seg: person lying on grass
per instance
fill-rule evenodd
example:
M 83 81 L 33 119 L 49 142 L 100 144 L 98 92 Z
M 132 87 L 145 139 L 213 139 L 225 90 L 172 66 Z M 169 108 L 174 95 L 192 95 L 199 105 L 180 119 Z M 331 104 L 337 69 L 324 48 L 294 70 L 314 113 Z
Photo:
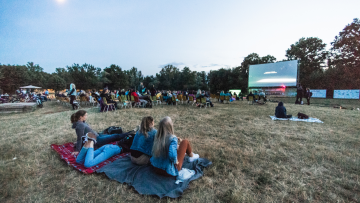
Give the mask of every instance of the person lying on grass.
M 156 135 L 157 131 L 154 127 L 154 121 L 153 117 L 149 116 L 143 118 L 140 127 L 140 129 L 136 132 L 132 145 L 130 149 L 131 153 L 131 160 L 134 164 L 141 165 L 145 165 L 149 163 L 150 163 L 151 154 L 155 135 Z
M 192 162 L 199 158 L 199 155 L 192 152 L 191 146 L 189 140 L 179 138 L 174 135 L 173 123 L 170 117 L 165 117 L 160 121 L 159 128 L 155 136 L 154 143 L 152 150 L 152 156 L 150 160 L 151 163 L 154 168 L 155 172 L 161 175 L 168 176 L 178 176 L 179 172 L 182 168 L 183 163 L 185 156 L 185 151 L 189 158 L 190 162 Z M 180 143 L 178 147 L 178 142 Z
M 84 142 L 85 143 L 77 157 L 76 161 L 78 164 L 82 164 L 86 167 L 88 168 L 96 165 L 114 156 L 124 152 L 123 146 L 126 145 L 131 145 L 131 140 L 130 143 L 126 143 L 126 138 L 118 142 L 116 145 L 110 144 L 105 145 L 96 150 L 94 150 L 94 146 L 95 146 L 99 137 L 94 134 L 95 133 L 90 132 L 86 134 Z
M 71 118 L 72 128 L 75 129 L 75 130 L 77 137 L 76 147 L 74 152 L 72 152 L 72 155 L 78 155 L 82 147 L 83 143 L 82 139 L 86 134 L 90 132 L 94 134 L 97 138 L 97 141 L 95 145 L 96 148 L 100 147 L 104 145 L 112 142 L 121 140 L 122 139 L 131 133 L 132 131 L 126 133 L 120 134 L 114 134 L 110 135 L 106 134 L 99 134 L 93 130 L 92 130 L 90 126 L 85 122 L 87 118 L 87 112 L 84 110 L 80 110 L 73 114 L 72 114 Z

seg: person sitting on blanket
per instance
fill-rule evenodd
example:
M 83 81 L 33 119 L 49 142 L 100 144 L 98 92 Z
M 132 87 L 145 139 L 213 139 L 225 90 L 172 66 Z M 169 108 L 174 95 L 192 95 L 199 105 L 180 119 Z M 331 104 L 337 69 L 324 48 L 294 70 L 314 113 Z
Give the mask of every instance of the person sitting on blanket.
M 106 134 L 99 134 L 93 130 L 92 130 L 90 126 L 85 122 L 87 118 L 87 112 L 84 110 L 80 110 L 73 114 L 72 114 L 71 118 L 72 128 L 75 129 L 76 135 L 77 133 L 77 138 L 76 147 L 72 155 L 78 155 L 81 149 L 83 144 L 83 140 L 82 139 L 86 134 L 90 132 L 94 134 L 98 137 L 97 140 L 95 147 L 101 147 L 101 146 L 112 142 L 121 140 L 125 137 L 130 133 L 133 133 L 133 131 L 128 132 L 128 133 L 118 134 L 114 134 L 110 135 Z
M 179 138 L 174 135 L 173 123 L 170 117 L 166 117 L 161 120 L 159 124 L 159 128 L 155 136 L 154 142 L 152 150 L 152 157 L 149 159 L 156 173 L 166 176 L 178 176 L 183 164 L 185 153 L 190 157 L 188 161 L 192 162 L 199 158 L 198 154 L 193 153 L 189 141 L 185 139 L 183 140 Z M 178 142 L 181 144 L 178 146 Z
M 143 118 L 141 123 L 140 128 L 136 133 L 134 139 L 134 140 L 130 149 L 131 153 L 131 160 L 134 164 L 141 165 L 145 165 L 149 163 L 150 163 L 151 154 L 155 135 L 156 135 L 157 131 L 154 127 L 154 121 L 153 117 L 149 116 Z
M 132 141 L 132 139 L 130 139 L 131 135 L 118 142 L 117 143 L 116 145 L 110 144 L 104 145 L 98 149 L 94 151 L 94 146 L 97 144 L 100 137 L 96 136 L 94 133 L 90 132 L 86 134 L 84 142 L 85 143 L 76 159 L 77 164 L 82 164 L 87 168 L 94 166 L 112 157 L 113 156 L 126 152 L 124 148 L 124 147 L 127 148 L 131 147 Z
M 283 102 L 279 102 L 278 105 L 275 110 L 275 116 L 278 118 L 290 118 L 293 116 L 291 115 L 286 115 L 286 109 L 283 104 Z

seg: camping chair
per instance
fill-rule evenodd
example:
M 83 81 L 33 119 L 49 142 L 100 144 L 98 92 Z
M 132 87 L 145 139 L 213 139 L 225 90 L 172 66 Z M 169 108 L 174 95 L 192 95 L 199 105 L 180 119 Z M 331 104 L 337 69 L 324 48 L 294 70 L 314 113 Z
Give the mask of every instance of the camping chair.
M 193 96 L 189 96 L 189 103 L 187 104 L 193 103 L 191 105 L 195 104 L 194 103 L 194 99 Z
M 201 106 L 201 99 L 200 98 L 196 98 L 196 104 L 200 104 Z
M 136 104 L 134 106 L 134 107 L 138 106 L 138 109 L 141 105 L 141 102 L 136 102 L 133 95 L 132 97 L 131 95 L 131 102 Z
M 207 106 L 210 105 L 210 102 L 208 102 L 207 103 L 206 98 L 201 98 L 201 104 L 205 104 L 205 108 L 209 107 Z M 201 106 L 200 107 L 201 109 Z
M 159 101 L 161 105 L 161 101 L 156 99 L 158 98 L 156 96 L 152 96 L 150 97 L 151 99 L 153 104 L 154 104 L 158 105 Z
M 100 111 L 102 112 L 105 111 L 105 108 L 107 113 L 109 110 L 111 111 L 115 110 L 113 111 L 116 111 L 115 105 L 112 103 L 107 103 L 107 102 L 106 98 L 101 98 L 102 100 L 103 106 Z M 100 105 L 101 107 L 101 103 L 100 101 Z M 101 111 L 102 110 L 104 111 Z
M 182 95 L 181 97 L 181 101 L 183 105 L 185 101 L 186 102 L 187 102 L 186 95 Z
M 130 107 L 131 108 L 132 108 L 131 101 L 130 103 L 127 99 L 127 96 L 125 95 L 121 95 L 120 97 L 119 95 L 119 100 L 124 108 L 128 107 L 128 104 L 131 104 L 129 105 Z M 121 98 L 121 102 L 120 100 Z
M 253 104 L 254 100 L 253 96 L 249 96 L 248 99 L 248 104 Z
M 225 100 L 229 105 L 230 103 L 230 96 L 225 96 L 224 102 L 225 104 Z
M 174 101 L 176 106 L 178 102 L 178 101 L 174 95 L 173 95 L 171 99 L 172 101 L 173 106 L 174 105 Z
M 259 100 L 259 95 L 255 95 L 255 100 Z
M 177 98 L 180 103 L 181 101 L 183 105 L 183 103 L 182 97 L 184 96 L 181 95 L 177 95 Z
M 261 104 L 265 104 L 266 102 L 266 100 L 264 96 L 260 96 L 258 102 L 256 103 Z
M 224 102 L 225 100 L 225 96 L 220 96 L 220 100 Z

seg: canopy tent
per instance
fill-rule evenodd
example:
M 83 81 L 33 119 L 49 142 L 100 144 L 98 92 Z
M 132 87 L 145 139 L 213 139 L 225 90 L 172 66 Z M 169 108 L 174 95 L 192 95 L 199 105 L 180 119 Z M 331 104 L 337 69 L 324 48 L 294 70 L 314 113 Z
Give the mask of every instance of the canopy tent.
M 28 89 L 40 89 L 43 87 L 31 86 L 33 85 L 30 85 L 22 87 L 19 88 Z

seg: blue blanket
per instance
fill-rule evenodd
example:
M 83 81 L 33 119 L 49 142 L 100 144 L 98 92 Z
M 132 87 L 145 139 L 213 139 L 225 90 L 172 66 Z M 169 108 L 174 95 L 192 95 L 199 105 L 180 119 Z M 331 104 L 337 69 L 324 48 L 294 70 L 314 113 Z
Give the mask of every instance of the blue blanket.
M 183 191 L 187 188 L 190 181 L 197 179 L 203 175 L 203 169 L 208 166 L 212 164 L 209 160 L 201 158 L 193 162 L 189 162 L 186 156 L 183 164 L 183 168 L 194 170 L 196 173 L 189 179 L 179 184 L 175 184 L 176 178 L 174 177 L 167 177 L 156 174 L 153 170 L 151 165 L 140 166 L 132 163 L 129 155 L 125 157 L 117 160 L 101 168 L 96 172 L 100 173 L 104 172 L 109 178 L 117 181 L 121 183 L 126 183 L 135 188 L 140 194 L 149 195 L 156 195 L 160 197 L 160 198 L 165 197 L 175 198 L 180 197 L 183 193 Z

